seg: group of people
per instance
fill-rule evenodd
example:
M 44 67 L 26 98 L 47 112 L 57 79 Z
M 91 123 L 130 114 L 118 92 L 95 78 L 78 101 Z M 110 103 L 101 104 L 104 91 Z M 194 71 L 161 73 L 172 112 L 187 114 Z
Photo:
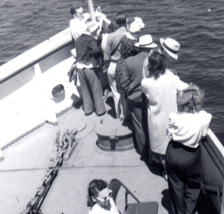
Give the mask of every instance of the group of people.
M 136 17 L 131 23 L 123 12 L 119 12 L 116 17 L 116 24 L 107 19 L 105 15 L 98 8 L 95 14 L 97 21 L 88 21 L 88 17 L 86 17 L 81 6 L 72 6 L 71 11 L 73 18 L 70 22 L 70 29 L 75 42 L 76 52 L 77 71 L 80 84 L 83 101 L 83 109 L 86 115 L 90 115 L 94 110 L 98 116 L 106 113 L 103 97 L 103 92 L 99 76 L 99 72 L 107 72 L 108 80 L 113 97 L 116 115 L 116 117 L 124 121 L 130 118 L 132 120 L 137 152 L 143 157 L 151 156 L 150 151 L 159 155 L 160 162 L 164 169 L 164 177 L 168 180 L 170 195 L 172 200 L 173 208 L 175 214 L 190 214 L 195 212 L 195 208 L 200 191 L 200 159 L 199 145 L 201 140 L 207 133 L 212 116 L 201 109 L 204 93 L 198 86 L 192 83 L 188 84 L 180 80 L 178 76 L 169 66 L 169 61 L 174 61 L 178 59 L 178 52 L 180 45 L 177 41 L 171 38 L 161 39 L 159 45 L 153 42 L 153 37 L 149 34 L 142 35 L 142 30 L 145 25 L 141 18 Z M 102 188 L 109 196 L 104 200 L 105 206 L 111 203 L 115 214 L 117 211 L 110 199 L 110 194 L 106 183 L 100 182 L 102 187 L 99 191 L 94 190 L 98 181 L 94 180 L 89 187 L 89 195 L 91 199 L 91 207 L 96 207 L 93 209 L 99 209 L 103 207 L 100 199 L 100 192 Z

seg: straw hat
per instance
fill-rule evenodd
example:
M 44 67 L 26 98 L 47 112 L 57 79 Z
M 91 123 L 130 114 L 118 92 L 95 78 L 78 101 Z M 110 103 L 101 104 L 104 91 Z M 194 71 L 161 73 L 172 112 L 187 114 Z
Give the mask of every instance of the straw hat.
M 165 38 L 167 39 L 161 38 L 160 39 L 160 43 L 163 48 L 169 56 L 176 60 L 178 59 L 178 57 L 177 53 L 180 47 L 179 41 L 178 43 L 176 40 L 175 40 L 171 38 Z
M 139 38 L 139 42 L 135 43 L 136 48 L 137 47 L 144 48 L 156 48 L 157 46 L 157 44 L 153 43 L 153 40 L 151 35 L 149 34 L 147 35 L 142 36 Z

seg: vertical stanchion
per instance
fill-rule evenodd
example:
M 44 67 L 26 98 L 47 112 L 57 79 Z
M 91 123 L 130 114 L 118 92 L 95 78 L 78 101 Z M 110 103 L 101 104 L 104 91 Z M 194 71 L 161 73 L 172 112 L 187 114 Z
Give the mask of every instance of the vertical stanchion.
M 222 196 L 221 209 L 221 213 L 219 214 L 224 214 L 224 178 L 223 180 L 223 185 Z
M 92 21 L 96 21 L 95 17 L 93 4 L 92 0 L 88 0 L 88 5 L 90 16 Z

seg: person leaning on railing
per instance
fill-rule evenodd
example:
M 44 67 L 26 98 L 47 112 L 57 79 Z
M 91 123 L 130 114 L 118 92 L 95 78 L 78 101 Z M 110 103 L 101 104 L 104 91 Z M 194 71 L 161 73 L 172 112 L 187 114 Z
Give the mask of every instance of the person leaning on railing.
M 169 116 L 168 133 L 171 139 L 166 152 L 166 167 L 168 178 L 169 190 L 175 214 L 191 214 L 195 213 L 195 208 L 200 192 L 200 182 L 201 178 L 200 173 L 201 169 L 200 164 L 200 144 L 201 138 L 206 136 L 212 116 L 212 115 L 201 109 L 204 93 L 197 85 L 189 84 L 191 85 L 180 94 L 177 100 L 178 112 L 176 113 L 172 112 Z
M 147 106 L 148 124 L 148 128 L 150 147 L 153 152 L 159 155 L 160 160 L 160 164 L 164 167 L 164 178 L 167 179 L 165 168 L 165 156 L 167 147 L 170 140 L 166 135 L 167 125 L 169 121 L 169 114 L 172 112 L 176 112 L 177 108 L 176 102 L 177 98 L 177 93 L 188 87 L 189 85 L 180 80 L 178 76 L 173 74 L 167 67 L 167 61 L 165 56 L 157 51 L 151 51 L 150 55 L 149 55 L 144 63 L 143 68 L 143 76 L 145 76 L 141 83 L 142 89 L 147 98 Z

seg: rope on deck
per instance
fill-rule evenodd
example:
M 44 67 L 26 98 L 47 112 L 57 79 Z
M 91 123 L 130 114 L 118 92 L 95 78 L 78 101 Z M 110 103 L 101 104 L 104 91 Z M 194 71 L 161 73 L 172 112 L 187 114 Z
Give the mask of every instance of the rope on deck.
M 41 127 L 47 123 L 55 126 L 59 124 L 56 122 L 57 123 L 48 122 L 47 120 L 43 122 L 34 127 L 21 135 L 16 138 L 8 143 L 2 147 L 1 146 L 1 150 L 3 150 L 12 145 L 16 142 L 20 140 L 22 138 L 26 136 L 36 130 Z M 56 112 L 56 117 L 59 117 L 65 113 L 73 108 L 73 104 L 72 106 L 70 106 L 64 109 L 57 113 Z

